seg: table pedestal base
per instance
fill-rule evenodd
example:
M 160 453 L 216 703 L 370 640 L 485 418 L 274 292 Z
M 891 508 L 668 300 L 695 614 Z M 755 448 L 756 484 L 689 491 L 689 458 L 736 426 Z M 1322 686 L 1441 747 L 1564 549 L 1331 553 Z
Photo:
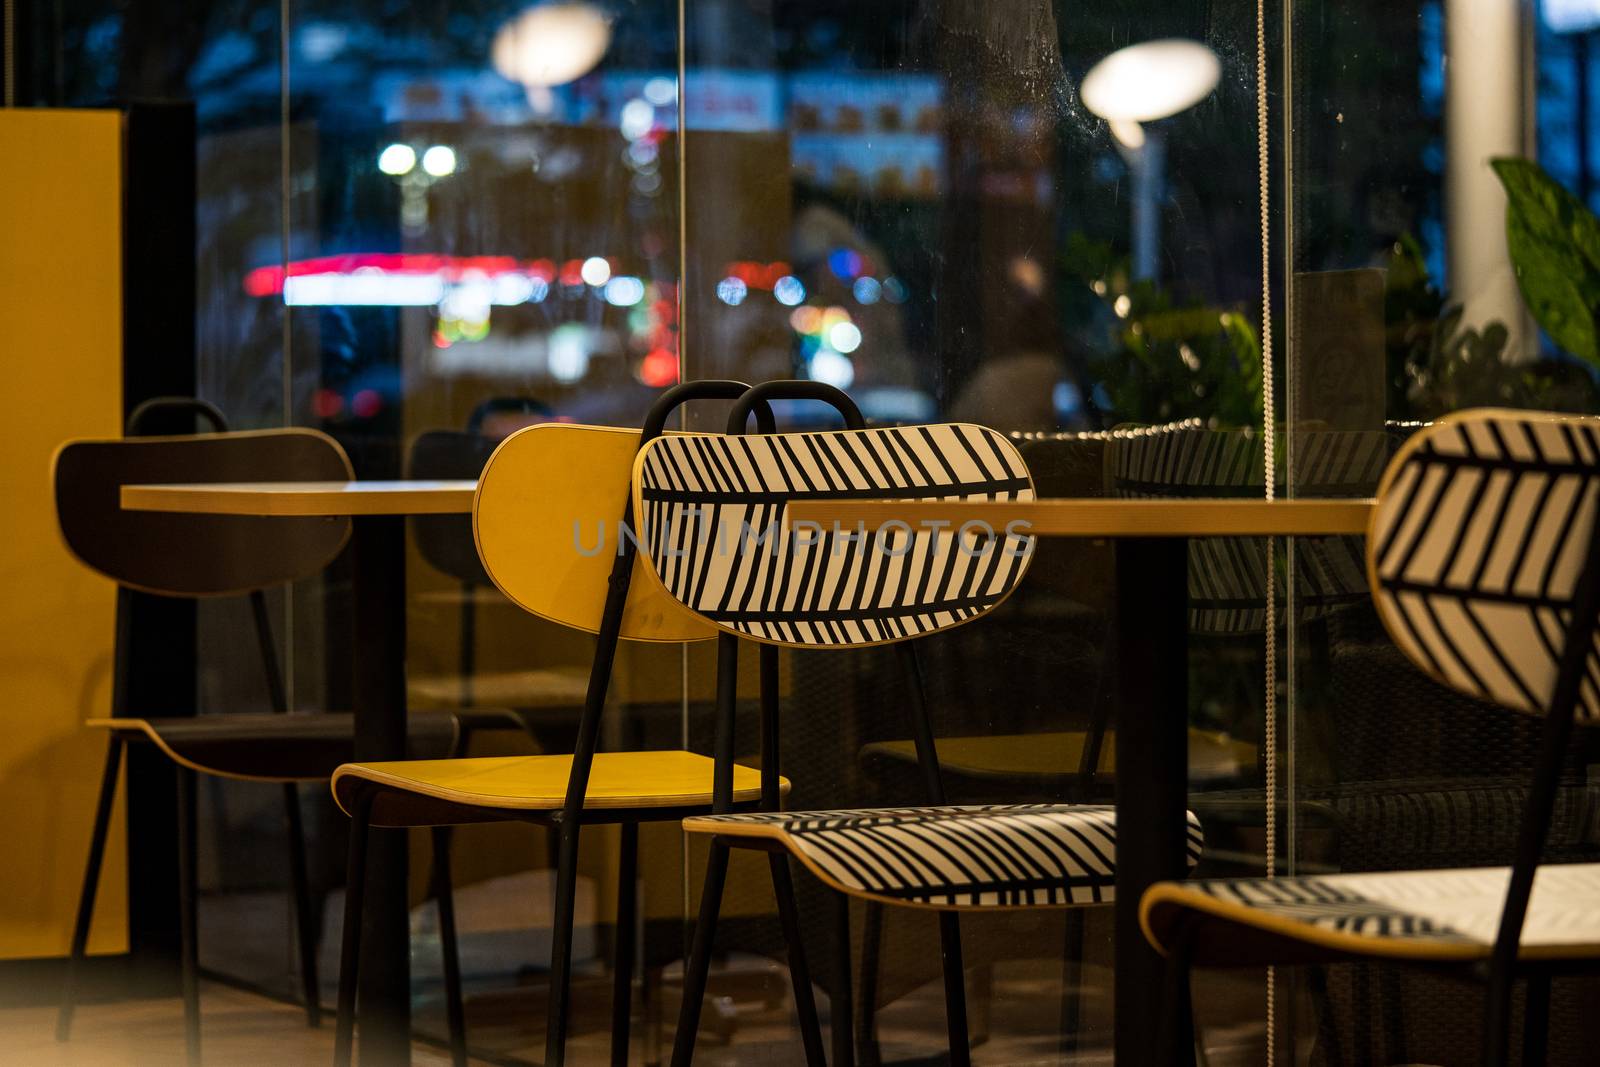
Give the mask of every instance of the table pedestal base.
M 1187 729 L 1188 716 L 1187 597 L 1188 539 L 1180 537 L 1122 539 L 1116 545 L 1116 617 L 1114 650 L 1119 672 L 1116 743 L 1117 858 L 1115 912 L 1115 1046 L 1118 1064 L 1151 1065 L 1161 1062 L 1157 1042 L 1163 1010 L 1164 962 L 1146 941 L 1138 919 L 1143 891 L 1157 881 L 1184 878 L 1186 871 Z
M 353 518 L 354 668 L 353 672 L 354 748 L 357 761 L 398 760 L 406 757 L 405 626 L 405 517 L 393 515 L 368 515 Z M 410 1063 L 410 1001 L 407 834 L 403 831 L 377 829 L 369 840 L 358 1005 L 359 1063 L 388 1067 Z

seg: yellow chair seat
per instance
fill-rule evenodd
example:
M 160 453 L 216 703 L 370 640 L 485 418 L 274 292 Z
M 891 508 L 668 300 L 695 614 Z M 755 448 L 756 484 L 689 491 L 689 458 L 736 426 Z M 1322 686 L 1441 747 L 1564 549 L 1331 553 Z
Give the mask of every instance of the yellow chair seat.
M 563 806 L 572 762 L 571 754 L 353 763 L 339 767 L 331 783 L 337 803 L 350 813 L 355 791 L 367 785 L 380 787 L 388 797 L 373 810 L 375 825 L 432 825 L 419 820 L 436 814 L 441 804 L 460 809 L 475 809 L 487 818 L 495 811 L 510 813 L 555 811 Z M 714 761 L 710 758 L 688 751 L 599 752 L 594 758 L 585 801 L 586 809 L 616 809 L 710 807 L 712 797 Z M 760 772 L 738 764 L 734 767 L 734 803 L 751 802 L 760 799 Z M 410 806 L 392 801 L 406 796 L 434 802 Z M 780 791 L 788 791 L 788 780 L 780 779 Z
M 974 779 L 1006 779 L 1076 775 L 1088 736 L 1084 731 L 1029 734 L 939 738 L 935 744 L 942 771 Z M 1227 778 L 1256 767 L 1257 747 L 1220 733 L 1190 728 L 1188 746 L 1191 779 Z M 863 747 L 862 754 L 904 762 L 916 762 L 915 743 L 908 739 L 873 743 Z M 1097 773 L 1104 776 L 1115 772 L 1115 729 L 1106 730 L 1098 757 Z

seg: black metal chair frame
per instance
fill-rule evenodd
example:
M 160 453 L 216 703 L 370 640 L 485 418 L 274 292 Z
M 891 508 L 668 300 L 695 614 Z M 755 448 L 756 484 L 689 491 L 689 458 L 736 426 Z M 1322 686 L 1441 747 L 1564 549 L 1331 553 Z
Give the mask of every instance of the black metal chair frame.
M 176 764 L 182 992 L 185 1010 L 185 1039 L 189 1063 L 199 1063 L 200 1047 L 198 929 L 196 770 Z M 56 1024 L 56 1039 L 69 1040 L 75 1011 L 77 971 L 85 957 L 125 741 L 119 733 L 110 736 Z M 320 1026 L 321 1010 L 316 966 L 318 933 L 312 909 L 300 798 L 296 783 L 282 783 L 298 953 L 307 1026 Z M 111 705 L 113 718 L 131 714 L 128 695 L 130 670 L 131 590 L 119 585 L 117 592 Z M 257 589 L 248 594 L 272 712 L 287 713 L 288 703 L 264 593 Z M 196 398 L 160 397 L 141 402 L 127 418 L 125 435 L 140 436 L 150 416 L 190 413 L 209 422 L 217 434 L 229 431 L 224 416 L 214 405 Z

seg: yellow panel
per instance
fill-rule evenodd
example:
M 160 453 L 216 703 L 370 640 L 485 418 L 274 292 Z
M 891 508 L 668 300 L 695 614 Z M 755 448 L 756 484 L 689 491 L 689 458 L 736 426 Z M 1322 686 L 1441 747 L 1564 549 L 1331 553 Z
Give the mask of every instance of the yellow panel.
M 5 501 L 6 535 L 0 548 L 0 583 L 7 592 L 0 610 L 0 686 L 6 700 L 6 727 L 0 734 L 0 810 L 6 811 L 6 861 L 0 879 L 0 959 L 64 955 L 68 947 L 106 745 L 105 733 L 83 729 L 83 720 L 108 709 L 115 587 L 71 559 L 56 531 L 49 474 L 52 451 L 67 438 L 121 436 L 121 124 L 117 112 L 0 110 L 0 322 L 4 322 L 6 389 L 12 400 L 0 444 L 0 498 Z M 102 878 L 90 951 L 113 952 L 126 950 L 125 856 L 120 800 Z
M 499 588 L 527 612 L 591 633 L 598 629 L 616 551 L 621 515 L 628 494 L 640 431 L 555 423 L 532 426 L 510 435 L 493 454 L 482 475 L 474 510 L 474 534 L 486 569 Z M 678 604 L 644 573 L 643 559 L 636 559 L 621 636 L 632 640 L 678 642 L 711 638 L 716 631 Z

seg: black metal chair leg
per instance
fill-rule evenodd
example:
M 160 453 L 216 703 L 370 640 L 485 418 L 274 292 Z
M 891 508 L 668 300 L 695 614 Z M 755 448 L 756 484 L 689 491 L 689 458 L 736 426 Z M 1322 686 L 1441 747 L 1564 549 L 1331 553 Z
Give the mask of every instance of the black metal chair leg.
M 310 889 L 301 804 L 297 784 L 284 782 L 283 792 L 290 864 L 294 915 L 306 1021 L 309 1027 L 318 1028 L 322 1019 L 318 976 L 318 909 L 314 909 Z
M 579 838 L 580 825 L 574 821 L 560 825 L 551 968 L 549 975 L 545 1067 L 559 1067 L 563 1064 L 570 1007 L 571 955 L 575 906 Z
M 1080 1047 L 1080 1033 L 1083 1023 L 1083 962 L 1087 908 L 1068 908 L 1064 913 L 1064 926 L 1060 1012 L 1060 1032 L 1059 1051 L 1064 1059 L 1076 1055 Z
M 644 1067 L 659 1067 L 661 1060 L 662 1038 L 664 1027 L 662 1005 L 664 981 L 664 968 L 647 965 L 644 970 L 643 980 L 641 984 L 641 1007 L 644 1024 L 644 1046 L 642 1059 Z
M 796 897 L 787 854 L 774 852 L 768 854 L 769 866 L 787 950 L 790 974 L 796 1005 L 796 1010 L 808 1067 L 825 1067 L 826 1062 L 820 1023 L 807 959 L 805 953 Z
M 1509 1063 L 1509 1046 L 1511 1026 L 1512 995 L 1515 978 L 1508 972 L 1497 968 L 1491 970 L 1488 983 L 1484 1021 L 1484 1045 L 1482 1059 L 1483 1067 L 1502 1067 Z
M 432 829 L 433 864 L 432 869 L 433 893 L 438 912 L 440 941 L 445 990 L 445 1002 L 452 1067 L 465 1067 L 467 1060 L 467 1047 L 459 947 L 454 906 L 450 854 L 452 829 L 446 825 Z
M 1340 1064 L 1346 1061 L 1342 1054 L 1342 1044 L 1328 991 L 1328 967 L 1319 965 L 1306 967 L 1308 991 L 1317 1020 L 1318 1041 L 1321 1047 L 1323 1063 Z
M 627 1067 L 629 1054 L 633 982 L 637 933 L 637 894 L 638 824 L 629 822 L 621 825 L 621 834 L 617 889 L 617 908 L 614 940 L 611 1060 L 613 1067 Z
M 944 911 L 939 914 L 939 921 L 945 992 L 950 1061 L 952 1067 L 970 1067 L 970 1041 L 968 1027 L 963 956 L 960 937 L 959 918 L 955 912 Z
M 1551 990 L 1551 977 L 1548 971 L 1536 970 L 1529 975 L 1526 984 L 1523 1039 L 1522 1067 L 1542 1067 L 1548 1058 L 1549 1013 Z
M 991 1035 L 994 992 L 994 964 L 987 962 L 975 968 L 971 977 L 971 988 L 969 996 L 969 1016 L 970 1046 L 975 1048 L 987 1043 Z
M 78 967 L 86 952 L 121 762 L 123 743 L 119 737 L 111 735 L 103 774 L 84 877 L 63 984 L 62 998 L 57 1018 L 56 1039 L 63 1042 L 69 1039 L 76 1003 L 76 981 Z
M 361 948 L 367 847 L 370 834 L 372 793 L 358 794 L 351 816 L 341 947 L 334 1063 L 336 1067 L 350 1067 L 352 1056 Z
M 1411 1059 L 1408 1049 L 1407 1029 L 1403 1005 L 1403 986 L 1401 972 L 1396 964 L 1377 964 L 1377 980 L 1383 1023 L 1383 1055 L 1390 1063 L 1410 1063 Z
M 716 929 L 729 860 L 729 846 L 714 839 L 710 848 L 698 916 L 694 931 L 690 957 L 685 966 L 681 1006 L 671 1059 L 672 1067 L 688 1067 L 692 1059 L 703 1000 L 708 978 Z
M 881 1053 L 877 1031 L 877 1008 L 885 914 L 884 906 L 869 900 L 865 906 L 865 920 L 863 932 L 860 1009 L 857 1016 L 856 1051 L 858 1062 L 863 1067 L 880 1067 Z
M 855 1067 L 854 1044 L 852 966 L 852 950 L 850 930 L 850 901 L 848 896 L 834 892 L 835 903 L 834 928 L 834 977 L 830 998 L 831 1030 L 834 1067 Z
M 1165 972 L 1164 1005 L 1159 1022 L 1158 1047 L 1162 1051 L 1163 1062 L 1178 1067 L 1193 1067 L 1195 1060 L 1195 1034 L 1192 1015 L 1191 980 L 1192 942 L 1187 931 L 1179 930 L 1171 942 Z
M 184 1006 L 186 1055 L 189 1064 L 193 1067 L 201 1063 L 198 958 L 196 773 L 180 766 L 177 770 L 177 801 L 181 962 L 181 983 Z

